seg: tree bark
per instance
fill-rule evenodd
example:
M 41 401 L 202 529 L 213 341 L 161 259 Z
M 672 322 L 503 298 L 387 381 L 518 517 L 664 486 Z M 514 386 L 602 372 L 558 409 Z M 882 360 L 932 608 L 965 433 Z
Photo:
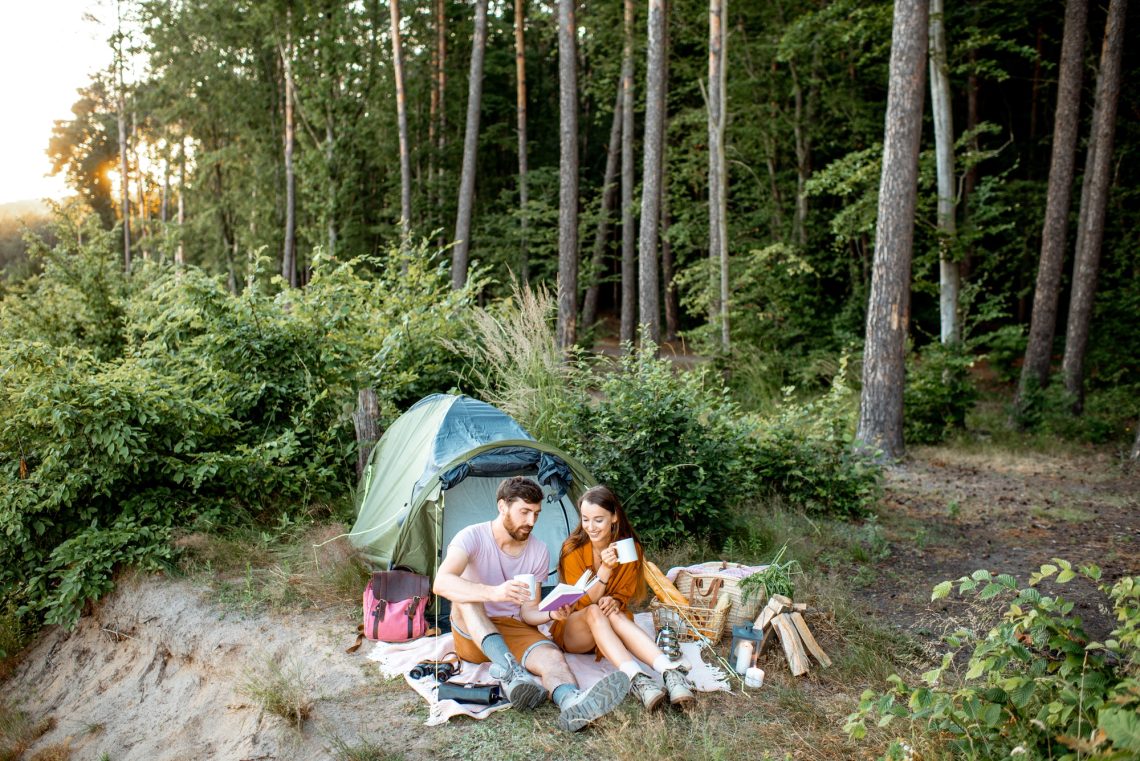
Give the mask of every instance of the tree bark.
M 634 186 L 635 182 L 633 144 L 634 120 L 633 78 L 634 74 L 633 43 L 634 9 L 633 0 L 624 0 L 624 40 L 622 66 L 622 152 L 621 156 L 622 176 L 621 190 L 622 226 L 621 293 L 620 341 L 624 345 L 632 343 L 636 339 L 637 301 L 636 233 L 634 227 Z
M 557 334 L 560 347 L 565 350 L 576 343 L 578 244 L 578 161 L 577 69 L 575 0 L 559 0 L 558 10 L 559 18 L 560 144 L 559 245 Z
M 121 3 L 116 2 L 117 28 L 115 47 L 116 68 L 118 89 L 117 98 L 117 125 L 119 142 L 121 211 L 123 230 L 123 251 L 124 271 L 129 274 L 131 270 L 131 209 L 129 187 L 129 171 L 127 155 L 128 146 L 125 111 L 126 106 L 125 99 L 124 63 L 122 48 L 123 37 L 121 7 Z
M 1041 249 L 1027 347 L 1014 409 L 1024 409 L 1031 388 L 1043 388 L 1048 382 L 1065 249 L 1078 128 L 1082 69 L 1082 54 L 1087 18 L 1088 3 L 1084 0 L 1067 0 L 1066 7 L 1045 215 L 1042 232 Z
M 595 234 L 590 265 L 589 283 L 585 293 L 581 315 L 581 325 L 588 330 L 597 319 L 597 305 L 600 289 L 598 278 L 604 267 L 605 253 L 609 232 L 611 215 L 618 191 L 617 168 L 620 158 L 621 149 L 623 102 L 623 93 L 619 82 L 615 102 L 607 150 L 607 158 L 604 175 L 602 200 L 599 219 Z
M 519 201 L 521 213 L 520 232 L 520 277 L 525 284 L 529 279 L 528 234 L 529 221 L 527 171 L 527 129 L 525 37 L 524 33 L 525 11 L 526 0 L 515 0 L 515 46 L 516 68 L 516 110 L 518 151 L 518 177 Z
M 889 74 L 889 83 L 871 291 L 868 305 L 860 415 L 856 437 L 864 446 L 880 450 L 885 457 L 893 459 L 904 454 L 903 427 L 903 391 L 905 375 L 905 346 L 909 316 L 911 265 L 917 188 L 918 157 L 921 135 L 928 24 L 927 0 L 895 0 Z
M 283 143 L 286 199 L 282 271 L 283 280 L 291 287 L 297 287 L 296 247 L 295 178 L 293 159 L 295 143 L 294 93 L 292 63 L 293 47 L 291 31 L 291 10 L 286 11 L 286 39 L 280 50 L 284 83 L 284 132 Z
M 411 202 L 411 169 L 408 139 L 408 127 L 403 58 L 400 25 L 400 15 L 399 0 L 389 0 L 394 76 L 395 80 L 401 180 L 401 217 L 400 221 L 401 239 L 406 246 L 410 238 Z
M 380 436 L 378 420 L 379 416 L 379 407 L 376 391 L 370 388 L 358 390 L 358 400 L 357 405 L 352 414 L 358 448 L 357 473 L 357 479 L 362 478 L 373 448 L 378 441 Z
M 487 37 L 487 0 L 475 0 L 475 15 L 470 66 L 467 111 L 457 216 L 452 266 L 452 285 L 455 290 L 461 289 L 466 284 L 470 242 L 471 219 L 473 206 L 477 148 L 481 102 L 484 57 Z
M 638 252 L 639 264 L 639 323 L 646 328 L 645 338 L 656 344 L 660 342 L 659 293 L 659 275 L 657 253 L 660 191 L 663 162 L 664 84 L 664 32 L 667 21 L 663 6 L 664 0 L 649 0 L 646 108 L 640 231 Z
M 1140 419 L 1138 419 L 1136 424 L 1137 432 L 1130 454 L 1130 460 L 1134 463 L 1140 461 Z
M 729 283 L 726 216 L 725 151 L 724 147 L 725 125 L 725 79 L 726 31 L 723 18 L 727 13 L 727 0 L 709 0 L 708 114 L 709 156 L 708 191 L 709 203 L 709 255 L 715 271 L 719 272 L 718 320 L 720 325 L 722 351 L 728 353 L 730 341 L 729 310 Z
M 1095 105 L 1082 191 L 1081 212 L 1078 226 L 1072 290 L 1070 301 L 1062 369 L 1066 389 L 1073 401 L 1073 412 L 1078 415 L 1083 411 L 1084 391 L 1084 367 L 1103 238 L 1109 188 L 1116 113 L 1121 84 L 1121 63 L 1127 0 L 1110 0 L 1096 89 Z
M 960 284 L 959 266 L 953 255 L 953 246 L 956 234 L 956 210 L 954 164 L 954 136 L 944 21 L 943 0 L 930 0 L 929 63 L 932 116 L 934 125 L 936 170 L 938 195 L 937 218 L 939 235 L 940 305 L 940 337 L 943 344 L 957 343 L 961 337 L 958 308 Z
M 437 131 L 432 146 L 439 162 L 433 179 L 437 187 L 437 202 L 441 207 L 444 193 L 442 185 L 444 170 L 444 154 L 447 143 L 446 77 L 446 57 L 447 53 L 446 36 L 447 20 L 445 10 L 445 0 L 436 0 L 436 54 L 437 66 L 435 72 L 435 90 L 438 94 L 438 104 Z M 439 242 L 442 247 L 443 237 L 441 233 Z
M 186 140 L 184 134 L 180 137 L 179 160 L 179 183 L 178 188 L 177 211 L 178 240 L 174 256 L 176 266 L 180 268 L 185 265 L 185 248 L 184 244 L 185 232 L 185 199 L 186 177 Z

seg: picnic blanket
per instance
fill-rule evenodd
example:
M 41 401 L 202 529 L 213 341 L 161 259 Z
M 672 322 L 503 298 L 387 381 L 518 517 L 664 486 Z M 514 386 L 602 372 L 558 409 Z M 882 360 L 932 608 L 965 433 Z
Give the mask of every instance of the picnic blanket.
M 449 633 L 439 636 L 422 638 L 404 643 L 390 643 L 374 642 L 366 657 L 378 663 L 382 675 L 386 678 L 401 676 L 429 705 L 429 715 L 424 725 L 432 726 L 444 723 L 454 716 L 462 714 L 480 720 L 511 705 L 506 702 L 491 707 L 461 703 L 451 700 L 438 701 L 435 694 L 438 683 L 432 678 L 411 679 L 407 673 L 419 662 L 441 659 L 454 652 L 453 635 Z M 688 677 L 697 691 L 730 691 L 727 675 L 722 669 L 702 662 L 699 643 L 682 643 L 683 655 L 693 665 Z M 567 654 L 566 658 L 570 669 L 583 689 L 590 687 L 606 674 L 617 669 L 605 660 L 596 660 L 592 654 Z M 450 680 L 459 683 L 493 683 L 498 681 L 490 676 L 490 663 L 474 664 L 463 661 L 460 673 Z M 651 613 L 640 613 L 635 616 L 636 623 L 652 636 L 654 631 Z M 645 671 L 660 683 L 660 676 L 646 666 Z

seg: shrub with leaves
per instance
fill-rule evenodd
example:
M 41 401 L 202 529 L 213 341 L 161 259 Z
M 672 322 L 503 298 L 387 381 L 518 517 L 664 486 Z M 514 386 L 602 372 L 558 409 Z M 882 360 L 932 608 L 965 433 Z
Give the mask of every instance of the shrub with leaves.
M 140 263 L 127 286 L 115 268 L 111 239 L 95 237 L 92 250 L 57 249 L 42 276 L 4 299 L 0 312 L 15 325 L 32 325 L 36 314 L 71 316 L 68 322 L 49 318 L 34 340 L 8 332 L 0 344 L 0 532 L 0 606 L 31 622 L 71 623 L 87 602 L 109 591 L 117 567 L 155 568 L 169 561 L 172 530 L 197 523 L 217 525 L 253 517 L 272 521 L 281 509 L 337 500 L 350 491 L 356 457 L 351 412 L 360 387 L 375 386 L 380 394 L 382 419 L 393 418 L 400 403 L 452 386 L 459 363 L 439 339 L 459 332 L 478 278 L 466 290 L 452 291 L 442 259 L 421 247 L 380 259 L 335 260 L 318 255 L 306 290 L 266 287 L 255 274 L 239 296 L 195 268 L 176 269 Z M 111 312 L 75 308 L 81 293 L 70 284 L 105 282 Z
M 977 392 L 969 376 L 969 370 L 973 365 L 975 358 L 972 351 L 959 342 L 954 344 L 932 343 L 920 355 L 912 353 L 908 358 L 906 381 L 904 392 L 904 436 L 908 444 L 934 444 L 942 441 L 951 430 L 964 428 L 967 413 L 977 399 Z
M 1101 572 L 1094 564 L 1074 569 L 1070 563 L 1057 558 L 1032 575 L 1027 586 L 1021 588 L 1012 576 L 980 570 L 955 582 L 946 581 L 936 586 L 931 599 L 945 598 L 956 584 L 960 595 L 971 594 L 981 601 L 1003 598 L 1009 602 L 1000 623 L 982 636 L 963 628 L 946 638 L 952 649 L 943 656 L 940 665 L 922 675 L 922 685 L 909 685 L 896 675 L 889 678 L 892 687 L 885 693 L 864 692 L 858 710 L 850 716 L 844 730 L 856 738 L 864 737 L 867 721 L 877 717 L 881 727 L 900 717 L 968 758 L 1126 759 L 1140 755 L 1140 585 L 1135 577 L 1124 577 L 1113 585 L 1101 584 Z M 1072 615 L 1073 604 L 1059 596 L 1043 595 L 1037 586 L 1048 578 L 1062 585 L 1080 577 L 1098 583 L 1118 622 L 1105 642 L 1090 641 L 1079 617 Z M 961 674 L 958 651 L 971 651 Z

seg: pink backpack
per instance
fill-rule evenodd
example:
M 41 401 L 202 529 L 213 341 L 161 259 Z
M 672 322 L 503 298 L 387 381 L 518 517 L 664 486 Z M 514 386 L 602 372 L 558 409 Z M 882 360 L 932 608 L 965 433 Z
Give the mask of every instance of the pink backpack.
M 427 629 L 426 609 L 431 597 L 429 578 L 409 571 L 394 570 L 374 573 L 363 594 L 363 635 L 369 639 L 387 642 L 404 642 L 423 636 Z

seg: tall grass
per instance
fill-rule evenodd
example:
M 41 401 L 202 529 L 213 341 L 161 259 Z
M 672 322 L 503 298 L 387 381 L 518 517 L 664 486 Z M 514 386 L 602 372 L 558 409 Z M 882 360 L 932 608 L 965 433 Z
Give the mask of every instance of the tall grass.
M 262 665 L 248 668 L 239 691 L 256 701 L 265 712 L 281 717 L 293 728 L 299 731 L 310 716 L 313 708 L 312 689 L 309 675 L 300 663 L 280 663 L 268 657 Z
M 534 289 L 513 284 L 512 296 L 487 309 L 471 311 L 473 341 L 446 341 L 447 348 L 465 357 L 470 363 L 466 373 L 481 391 L 485 400 L 508 413 L 523 425 L 532 435 L 541 440 L 557 440 L 554 418 L 565 397 L 570 380 L 569 367 L 554 338 L 553 323 L 556 303 L 551 293 L 542 285 Z

